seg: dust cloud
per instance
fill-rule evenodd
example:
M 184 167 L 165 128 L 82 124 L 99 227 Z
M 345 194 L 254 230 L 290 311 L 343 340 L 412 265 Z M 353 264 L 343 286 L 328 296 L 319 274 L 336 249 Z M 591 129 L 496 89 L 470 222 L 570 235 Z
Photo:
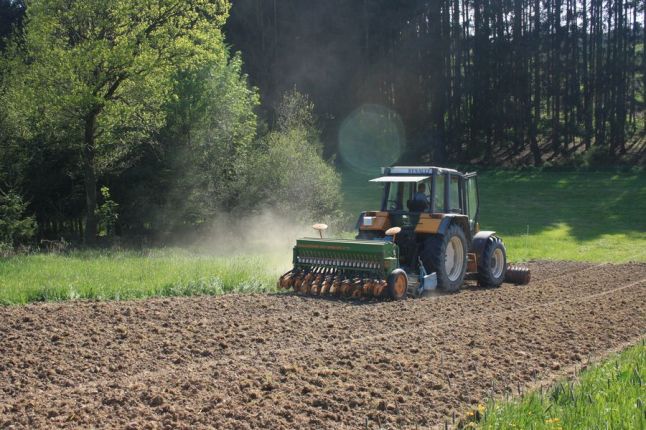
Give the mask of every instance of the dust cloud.
M 215 219 L 204 238 L 198 238 L 196 245 L 204 250 L 217 255 L 270 255 L 281 260 L 280 256 L 284 256 L 287 265 L 291 263 L 292 249 L 298 238 L 307 237 L 319 237 L 318 232 L 311 227 L 317 220 L 313 220 L 311 224 L 288 216 L 272 209 L 268 209 L 240 217 L 229 214 L 224 214 Z M 334 232 L 329 229 L 324 232 L 324 237 L 333 237 Z

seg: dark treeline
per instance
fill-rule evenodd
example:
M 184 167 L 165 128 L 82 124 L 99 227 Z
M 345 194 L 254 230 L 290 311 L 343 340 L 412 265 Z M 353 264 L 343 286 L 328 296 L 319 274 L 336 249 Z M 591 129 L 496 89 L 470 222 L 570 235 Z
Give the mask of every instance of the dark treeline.
M 325 139 L 329 153 L 335 152 L 338 125 L 353 109 L 364 103 L 379 103 L 391 108 L 401 116 L 408 139 L 408 160 L 501 163 L 509 160 L 537 166 L 547 160 L 571 160 L 587 150 L 587 161 L 629 159 L 643 161 L 642 138 L 645 124 L 643 111 L 645 66 L 644 1 L 632 0 L 441 0 L 433 1 L 365 0 L 359 1 L 236 0 L 226 28 L 228 40 L 241 51 L 252 82 L 259 86 L 265 107 L 270 108 L 282 91 L 295 85 L 302 91 L 311 94 L 321 117 L 325 119 Z
M 329 161 L 344 159 L 339 133 L 344 130 L 351 148 L 363 126 L 368 123 L 368 147 L 352 147 L 354 156 L 378 164 L 374 154 L 393 152 L 392 162 L 506 165 L 645 163 L 646 38 L 644 0 L 356 0 L 305 1 L 301 0 L 157 0 L 88 2 L 63 0 L 0 0 L 0 214 L 0 242 L 13 244 L 35 238 L 67 237 L 92 243 L 98 235 L 151 236 L 181 236 L 208 225 L 222 213 L 249 214 L 261 207 L 281 208 L 283 213 L 335 217 L 340 213 L 340 180 Z M 354 115 L 366 104 L 390 122 Z M 390 133 L 405 134 L 405 148 L 389 148 Z M 342 129 L 348 118 L 360 118 Z

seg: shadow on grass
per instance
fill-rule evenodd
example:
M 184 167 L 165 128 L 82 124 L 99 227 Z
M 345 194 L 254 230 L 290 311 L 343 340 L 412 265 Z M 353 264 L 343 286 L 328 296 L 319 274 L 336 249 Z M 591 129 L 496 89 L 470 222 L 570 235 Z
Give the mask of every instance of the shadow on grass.
M 484 172 L 480 177 L 481 220 L 483 226 L 508 234 L 525 234 L 529 225 L 530 234 L 539 233 L 549 229 L 565 226 L 569 234 L 578 240 L 589 240 L 598 238 L 605 234 L 617 234 L 646 233 L 646 175 L 642 172 L 598 171 L 496 171 Z
M 583 241 L 596 239 L 605 234 L 646 234 L 646 173 L 642 170 L 566 170 L 524 169 L 520 170 L 498 170 L 480 171 L 479 177 L 481 225 L 485 229 L 495 230 L 504 235 L 522 235 L 527 233 L 534 234 L 554 229 L 563 229 L 577 240 Z M 379 207 L 380 187 L 368 182 L 369 176 L 351 172 L 342 172 L 345 199 L 344 208 L 349 217 L 355 217 L 363 210 L 371 210 Z

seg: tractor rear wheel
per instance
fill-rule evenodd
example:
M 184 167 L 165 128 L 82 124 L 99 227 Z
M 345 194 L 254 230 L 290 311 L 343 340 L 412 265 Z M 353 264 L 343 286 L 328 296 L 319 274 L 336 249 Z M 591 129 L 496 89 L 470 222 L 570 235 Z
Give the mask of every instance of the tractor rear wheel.
M 405 271 L 401 269 L 396 269 L 392 271 L 387 280 L 387 288 L 388 294 L 392 299 L 397 300 L 405 299 L 406 295 L 408 286 L 408 278 Z
M 455 224 L 449 226 L 444 235 L 434 235 L 427 238 L 422 251 L 421 256 L 425 269 L 436 272 L 438 288 L 447 292 L 454 292 L 458 290 L 463 283 L 467 265 L 467 241 L 463 229 Z
M 506 251 L 502 240 L 496 236 L 490 236 L 483 250 L 481 257 L 478 262 L 478 279 L 481 286 L 488 287 L 499 287 L 503 282 L 505 278 L 507 266 L 506 257 Z

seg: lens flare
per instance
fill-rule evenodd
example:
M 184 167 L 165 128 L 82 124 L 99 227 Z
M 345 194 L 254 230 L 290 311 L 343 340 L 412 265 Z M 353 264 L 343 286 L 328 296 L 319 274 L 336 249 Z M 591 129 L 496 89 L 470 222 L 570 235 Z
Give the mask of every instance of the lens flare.
M 375 174 L 381 166 L 388 166 L 396 162 L 402 154 L 406 144 L 403 124 L 398 114 L 392 110 L 380 105 L 366 104 L 353 111 L 343 122 L 339 130 L 339 154 L 344 163 L 361 172 Z

